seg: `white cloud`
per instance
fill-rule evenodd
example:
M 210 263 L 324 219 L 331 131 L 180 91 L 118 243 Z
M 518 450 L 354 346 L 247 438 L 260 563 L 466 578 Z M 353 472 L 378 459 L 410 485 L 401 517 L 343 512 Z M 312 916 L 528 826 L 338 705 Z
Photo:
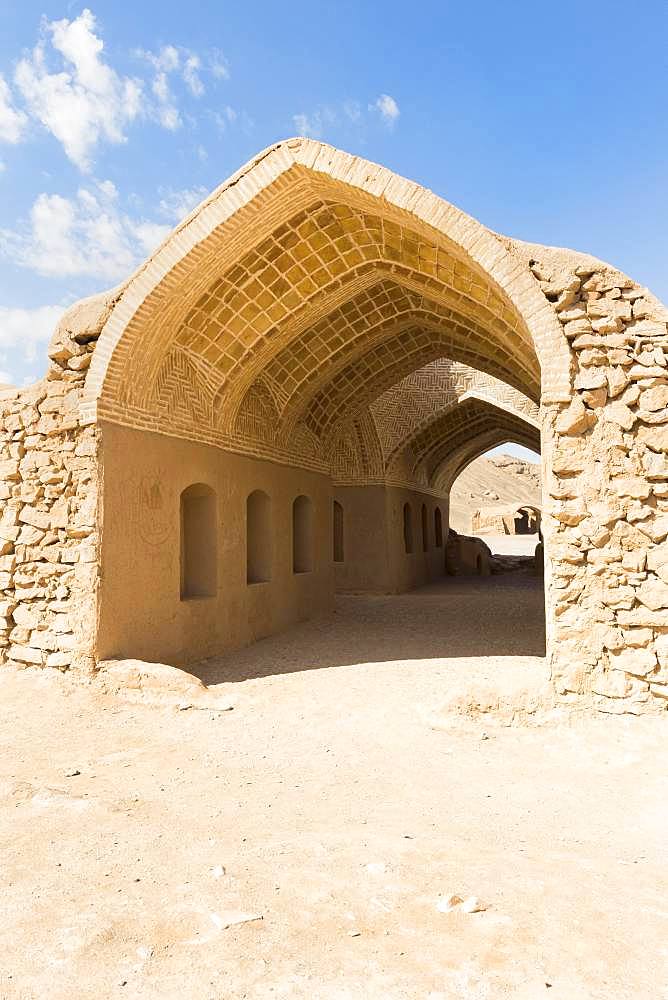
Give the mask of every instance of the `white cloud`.
M 91 171 L 95 149 L 103 142 L 118 144 L 126 141 L 128 125 L 142 118 L 150 118 L 169 131 L 177 131 L 184 123 L 178 100 L 186 94 L 201 99 L 206 91 L 203 77 L 229 79 L 228 63 L 216 48 L 203 56 L 186 48 L 168 44 L 155 51 L 139 49 L 133 53 L 151 68 L 139 77 L 120 75 L 104 58 L 104 43 L 98 32 L 95 17 L 87 7 L 76 19 L 42 20 L 40 36 L 35 48 L 18 62 L 14 76 L 17 94 L 24 106 L 18 107 L 7 82 L 0 74 L 0 141 L 16 143 L 22 139 L 31 118 L 40 123 L 61 143 L 67 156 L 83 171 Z
M 221 131 L 225 131 L 229 125 L 234 124 L 238 118 L 238 114 L 236 110 L 227 104 L 221 111 L 213 112 L 213 117 L 218 127 Z
M 230 75 L 228 62 L 222 54 L 218 50 L 214 50 L 211 57 L 210 64 L 211 71 L 214 77 L 220 79 L 228 79 Z
M 358 101 L 346 101 L 343 105 L 343 113 L 351 122 L 355 123 L 361 121 L 362 117 L 362 110 Z
M 41 193 L 33 204 L 28 221 L 18 231 L 0 230 L 0 252 L 19 265 L 45 276 L 62 278 L 76 276 L 91 277 L 113 282 L 129 275 L 144 256 L 153 251 L 169 232 L 171 227 L 151 220 L 133 218 L 119 208 L 117 191 L 109 180 L 79 189 L 74 199 Z
M 318 139 L 322 137 L 325 130 L 338 124 L 338 115 L 336 110 L 327 106 L 321 106 L 309 115 L 301 113 L 293 116 L 293 122 L 299 135 Z
M 150 255 L 164 240 L 172 230 L 172 226 L 160 223 L 145 221 L 134 222 L 126 217 L 124 221 L 130 243 L 134 243 L 142 252 L 137 256 L 141 257 Z
M 200 97 L 204 94 L 205 90 L 204 86 L 198 74 L 201 67 L 200 58 L 196 55 L 192 54 L 185 59 L 183 71 L 183 78 L 191 93 L 196 97 Z
M 10 89 L 4 78 L 0 73 L 0 140 L 12 144 L 18 143 L 23 136 L 28 117 L 21 111 L 16 110 L 13 104 Z
M 64 310 L 63 306 L 49 305 L 32 309 L 0 307 L 0 360 L 9 370 L 0 371 L 0 383 L 12 383 L 14 379 L 10 372 L 13 367 L 20 364 L 33 363 L 43 354 L 44 345 L 48 343 Z
M 352 125 L 359 129 L 363 129 L 369 121 L 370 117 L 380 114 L 381 120 L 391 129 L 401 113 L 395 100 L 390 95 L 382 94 L 373 103 L 369 103 L 365 112 L 358 100 L 347 100 L 336 106 L 320 105 L 311 113 L 300 113 L 293 116 L 293 123 L 297 133 L 304 136 L 318 139 L 333 129 Z
M 400 110 L 397 103 L 393 97 L 387 94 L 381 94 L 373 105 L 369 105 L 370 109 L 374 109 L 379 112 L 383 120 L 388 126 L 392 127 L 400 115 Z
M 61 142 L 68 157 L 83 170 L 90 170 L 93 151 L 100 141 L 119 143 L 126 141 L 125 128 L 142 113 L 142 81 L 118 75 L 102 58 L 103 42 L 95 33 L 96 21 L 90 10 L 85 9 L 76 20 L 43 21 L 43 36 L 29 57 L 20 60 L 15 73 L 15 81 L 31 115 L 37 119 Z M 47 46 L 49 42 L 54 52 L 59 55 L 60 69 L 50 73 L 47 63 Z
M 178 49 L 170 44 L 161 48 L 158 53 L 138 49 L 135 54 L 140 58 L 148 62 L 156 71 L 150 88 L 158 104 L 153 114 L 162 126 L 167 129 L 173 131 L 179 128 L 182 124 L 181 117 L 169 84 L 169 74 L 177 70 L 180 64 L 180 57 Z
M 157 103 L 155 109 L 150 109 L 162 126 L 170 130 L 176 130 L 183 124 L 175 97 L 170 84 L 170 76 L 175 75 L 179 76 L 192 96 L 199 98 L 205 94 L 205 87 L 201 78 L 202 64 L 200 56 L 189 50 L 169 44 L 163 46 L 156 52 L 140 49 L 136 50 L 135 55 L 149 64 L 155 72 L 151 86 L 152 91 Z M 210 68 L 214 76 L 221 76 L 220 68 L 222 64 L 217 61 Z
M 206 188 L 201 186 L 188 189 L 160 191 L 161 197 L 158 208 L 161 215 L 177 223 L 181 221 L 204 199 L 208 192 Z

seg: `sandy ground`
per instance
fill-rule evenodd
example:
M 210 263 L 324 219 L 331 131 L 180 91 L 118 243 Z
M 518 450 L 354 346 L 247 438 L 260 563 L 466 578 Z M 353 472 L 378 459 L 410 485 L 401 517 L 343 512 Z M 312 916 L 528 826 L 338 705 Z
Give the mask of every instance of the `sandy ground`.
M 525 1000 L 665 1000 L 668 996 L 668 912 L 666 838 L 665 720 L 563 717 L 524 727 L 504 727 L 490 715 L 462 721 L 442 711 L 450 693 L 463 683 L 521 685 L 543 675 L 542 595 L 535 581 L 515 575 L 483 581 L 455 579 L 400 597 L 346 598 L 335 614 L 206 665 L 206 675 L 236 706 L 225 713 L 133 705 L 47 672 L 0 673 L 2 895 L 0 994 L 1 998 L 169 998 L 273 1000 L 494 1000 L 505 996 Z M 440 897 L 477 895 L 488 907 L 480 913 L 439 912 Z

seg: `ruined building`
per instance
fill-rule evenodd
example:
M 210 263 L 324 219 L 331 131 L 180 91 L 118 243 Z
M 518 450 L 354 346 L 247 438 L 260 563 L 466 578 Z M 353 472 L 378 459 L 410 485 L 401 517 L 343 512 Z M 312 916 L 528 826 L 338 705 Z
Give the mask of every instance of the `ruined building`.
M 121 287 L 71 307 L 53 337 L 45 379 L 27 389 L 3 389 L 0 521 L 3 659 L 8 662 L 91 671 L 100 659 L 129 656 L 181 665 L 254 640 L 329 606 L 335 589 L 403 591 L 443 574 L 450 485 L 462 469 L 493 446 L 510 441 L 541 451 L 548 657 L 556 698 L 615 711 L 659 711 L 668 704 L 668 312 L 647 290 L 605 263 L 578 252 L 525 244 L 497 235 L 440 198 L 380 167 L 312 140 L 294 139 L 271 146 L 216 190 Z

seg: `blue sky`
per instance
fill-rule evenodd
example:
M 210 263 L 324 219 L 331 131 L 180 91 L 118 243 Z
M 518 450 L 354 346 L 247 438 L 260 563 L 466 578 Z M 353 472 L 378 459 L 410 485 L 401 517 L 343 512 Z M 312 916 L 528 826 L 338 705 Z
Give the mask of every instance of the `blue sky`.
M 667 88 L 668 3 L 646 0 L 632 8 L 618 0 L 562 1 L 556 5 L 441 0 L 413 6 L 396 2 L 182 3 L 141 0 L 133 5 L 105 0 L 91 4 L 3 0 L 0 21 L 0 378 L 20 383 L 43 374 L 46 342 L 59 310 L 78 297 L 117 283 L 185 212 L 253 154 L 279 138 L 306 132 L 383 164 L 427 186 L 498 231 L 523 239 L 584 250 L 611 261 L 668 301 L 666 239 L 668 176 Z

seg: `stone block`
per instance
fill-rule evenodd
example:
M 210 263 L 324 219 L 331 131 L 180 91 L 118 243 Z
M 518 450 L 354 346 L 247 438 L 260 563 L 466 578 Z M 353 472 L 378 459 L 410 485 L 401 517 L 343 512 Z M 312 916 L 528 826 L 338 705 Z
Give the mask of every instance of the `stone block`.
M 612 298 L 605 296 L 587 303 L 587 313 L 590 318 L 611 317 L 624 321 L 631 321 L 632 317 L 632 308 L 629 302 L 620 298 Z
M 633 606 L 635 602 L 635 592 L 633 587 L 621 585 L 616 587 L 606 587 L 601 593 L 601 601 L 606 607 L 619 608 L 630 610 Z
M 668 628 L 668 609 L 653 611 L 646 607 L 636 607 L 629 611 L 623 610 L 619 610 L 616 614 L 617 620 L 622 627 L 632 626 L 664 628 Z
M 50 515 L 48 511 L 40 510 L 30 506 L 26 505 L 21 510 L 19 514 L 19 522 L 30 525 L 34 527 L 46 530 L 50 527 Z
M 68 667 L 71 662 L 71 653 L 68 651 L 56 651 L 48 654 L 46 660 L 46 666 L 60 669 Z
M 14 660 L 20 663 L 35 665 L 43 665 L 44 661 L 44 655 L 42 650 L 35 648 L 22 645 L 12 645 L 9 650 L 9 657 Z
M 621 497 L 629 497 L 639 499 L 645 499 L 651 494 L 651 487 L 647 482 L 644 477 L 637 476 L 627 477 L 615 477 L 612 481 L 612 486 L 616 493 Z
M 668 515 L 662 514 L 651 521 L 643 524 L 642 529 L 655 542 L 662 542 L 668 535 Z
M 596 416 L 586 408 L 580 396 L 575 396 L 571 401 L 567 409 L 560 413 L 556 422 L 556 429 L 558 433 L 568 435 L 578 435 L 583 433 L 594 425 L 596 421 Z
M 664 633 L 657 635 L 654 641 L 654 645 L 659 663 L 662 669 L 668 668 L 668 633 Z
M 639 550 L 632 550 L 624 551 L 622 555 L 622 567 L 630 572 L 637 573 L 641 573 L 645 568 L 647 559 L 647 555 L 645 551 L 641 549 Z
M 599 409 L 606 404 L 608 396 L 607 386 L 606 386 L 592 390 L 587 390 L 582 393 L 582 398 L 586 405 L 593 409 Z
M 594 693 L 609 698 L 624 698 L 629 696 L 633 692 L 633 687 L 630 681 L 622 671 L 612 669 L 611 671 L 598 670 L 592 675 L 591 684 L 591 688 Z
M 636 594 L 640 602 L 651 610 L 656 611 L 661 609 L 668 608 L 668 585 L 661 580 L 656 578 L 650 578 L 644 582 L 641 586 L 636 589 Z
M 615 366 L 607 369 L 604 374 L 607 380 L 609 395 L 614 398 L 619 395 L 629 383 L 629 379 L 623 367 L 619 366 Z
M 623 632 L 624 644 L 632 648 L 648 648 L 652 643 L 654 634 L 653 630 L 649 628 L 638 628 L 634 629 L 628 629 Z
M 574 384 L 575 389 L 580 390 L 594 390 L 608 387 L 608 373 L 595 369 L 584 369 L 577 374 Z
M 585 318 L 570 320 L 564 324 L 564 333 L 570 340 L 582 335 L 591 334 L 593 329 L 590 321 Z
M 664 453 L 668 453 L 668 427 L 664 426 L 640 426 L 636 435 L 638 442 L 644 444 L 650 449 L 655 452 Z
M 604 420 L 614 423 L 626 430 L 631 430 L 636 421 L 636 416 L 628 406 L 620 401 L 610 403 L 601 411 L 601 415 Z
M 628 648 L 615 652 L 610 650 L 609 654 L 610 665 L 613 670 L 618 670 L 638 676 L 644 676 L 650 673 L 656 668 L 657 660 L 655 652 L 649 649 L 640 649 Z
M 17 544 L 20 545 L 32 546 L 39 545 L 43 540 L 45 536 L 45 532 L 37 528 L 28 525 L 22 528 L 17 537 Z
M 668 407 L 668 385 L 662 385 L 654 388 L 646 389 L 640 393 L 639 404 L 642 410 L 655 411 Z
M 555 504 L 553 509 L 549 513 L 558 521 L 563 524 L 572 526 L 576 525 L 586 517 L 587 513 L 585 503 L 581 498 L 576 500 Z
M 31 632 L 29 639 L 30 647 L 41 650 L 44 652 L 50 652 L 58 650 L 58 639 L 54 633 L 48 630 L 38 630 Z
M 0 461 L 0 480 L 5 480 L 16 481 L 20 479 L 19 464 L 18 460 L 10 460 Z
M 44 623 L 44 613 L 27 602 L 16 605 L 13 615 L 14 620 L 16 624 L 22 627 L 30 629 L 37 629 Z

